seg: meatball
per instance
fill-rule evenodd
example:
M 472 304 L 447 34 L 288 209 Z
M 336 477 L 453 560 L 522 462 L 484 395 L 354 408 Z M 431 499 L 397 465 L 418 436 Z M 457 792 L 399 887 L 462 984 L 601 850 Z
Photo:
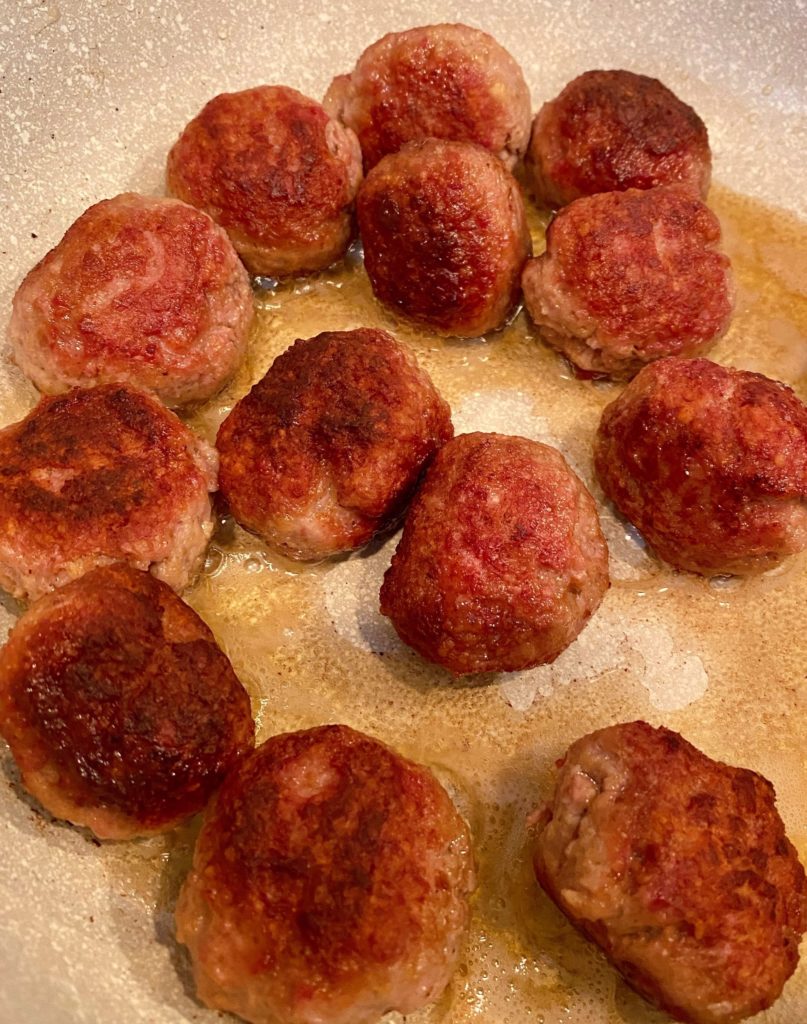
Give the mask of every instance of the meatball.
M 709 208 L 682 186 L 667 186 L 645 191 L 610 192 L 578 200 L 561 211 L 548 227 L 546 252 L 526 265 L 522 278 L 525 303 L 543 338 L 567 357 L 585 375 L 605 375 L 628 380 L 644 365 L 666 355 L 696 355 L 705 352 L 728 329 L 733 309 L 733 287 L 729 260 L 719 249 L 721 234 L 719 221 Z
M 807 548 L 807 408 L 787 386 L 755 373 L 722 367 L 710 361 L 669 358 L 647 367 L 603 413 L 595 444 L 595 467 L 606 496 L 640 530 L 659 557 L 676 567 L 707 575 L 756 573 L 772 568 L 788 555 Z
M 56 817 L 89 827 L 101 839 L 125 839 L 164 832 L 201 810 L 226 774 L 253 745 L 254 732 L 249 699 L 207 626 L 166 584 L 123 563 L 98 568 L 35 603 L 19 620 L 0 656 L 0 731 L 8 743 L 26 788 Z
M 538 881 L 571 921 L 601 947 L 632 988 L 686 1024 L 733 1024 L 770 1006 L 797 965 L 799 940 L 807 925 L 805 874 L 776 809 L 773 785 L 756 773 L 711 760 L 676 733 L 640 721 L 602 729 L 575 742 L 564 757 L 552 802 L 538 813 L 534 863 Z
M 454 434 L 449 409 L 410 352 L 383 330 L 361 329 L 341 332 L 326 332 L 308 340 L 299 340 L 275 360 L 265 377 L 237 404 L 220 429 L 217 443 L 221 457 L 220 486 L 236 520 L 291 558 L 320 559 L 365 545 L 376 533 L 397 523 L 424 469 L 438 448 Z
M 34 599 L 98 566 L 121 560 L 152 573 L 178 591 L 188 583 L 204 554 L 213 526 L 209 492 L 216 488 L 216 453 L 152 396 L 128 385 L 105 384 L 89 389 L 75 389 L 62 396 L 44 398 L 26 418 L 0 431 L 0 585 L 20 599 Z
M 708 191 L 711 173 L 711 158 L 707 130 L 697 113 L 656 79 L 621 70 L 585 72 L 564 88 L 557 98 L 543 105 L 534 121 L 527 156 L 527 172 L 537 202 L 551 207 L 562 206 L 582 196 L 633 188 L 646 189 L 665 184 L 684 183 L 704 199 Z
M 511 170 L 526 151 L 530 132 L 531 98 L 521 70 L 510 54 L 485 32 L 459 24 L 438 24 L 386 35 L 365 50 L 352 73 L 335 78 L 323 102 L 327 111 L 357 133 L 367 171 L 384 156 L 398 151 L 405 143 L 430 137 L 476 143 L 491 151 Z
M 457 674 L 518 670 L 553 661 L 575 639 L 599 604 L 609 586 L 608 553 L 592 497 L 556 449 L 524 438 L 477 433 L 458 436 L 440 451 L 413 502 L 400 541 L 381 588 L 381 613 L 389 617 L 401 638 L 423 656 Z
M 225 232 L 205 214 L 176 200 L 152 198 L 129 193 L 93 205 L 72 225 L 59 244 L 27 275 L 15 295 L 9 337 L 16 362 L 42 393 L 59 394 L 73 387 L 124 381 L 149 390 L 171 407 L 210 399 L 234 373 L 244 355 L 254 307 L 248 278 Z
M 474 144 L 431 140 L 407 144 L 400 152 L 386 157 L 370 172 L 358 195 L 357 208 L 359 227 L 364 246 L 365 266 L 377 299 L 394 310 L 439 334 L 474 338 L 502 325 L 519 296 L 521 270 L 532 249 L 522 197 L 515 180 L 495 157 Z
M 323 269 L 342 256 L 353 234 L 352 204 L 361 178 L 361 153 L 354 133 L 327 115 L 321 105 L 292 89 L 278 86 L 264 86 L 213 98 L 184 130 L 168 156 L 167 187 L 177 197 L 206 211 L 228 234 L 250 273 L 279 276 Z
M 206 813 L 190 873 L 177 904 L 177 937 L 190 948 L 199 995 L 208 1006 L 233 1012 L 255 1024 L 370 1024 L 392 1009 L 406 1015 L 437 998 L 451 979 L 468 919 L 468 896 L 475 884 L 469 832 L 445 791 L 428 770 L 407 760 L 379 742 L 344 726 L 326 726 L 271 738 L 231 773 Z

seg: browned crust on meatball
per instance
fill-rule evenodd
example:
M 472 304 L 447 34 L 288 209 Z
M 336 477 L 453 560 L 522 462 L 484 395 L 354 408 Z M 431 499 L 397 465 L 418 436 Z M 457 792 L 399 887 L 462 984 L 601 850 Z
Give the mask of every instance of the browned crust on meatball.
M 361 177 L 361 153 L 353 132 L 328 117 L 321 105 L 292 89 L 279 86 L 264 86 L 214 97 L 186 127 L 168 156 L 167 183 L 172 194 L 203 210 L 225 228 L 248 269 L 254 274 L 281 275 L 323 269 L 342 256 L 353 234 L 352 205 Z
M 537 879 L 572 922 L 600 946 L 629 983 L 646 998 L 686 1024 L 733 1024 L 772 1005 L 797 965 L 799 940 L 807 927 L 807 888 L 803 869 L 776 810 L 773 786 L 759 774 L 713 761 L 674 732 L 637 721 L 600 730 L 573 743 L 563 760 L 553 800 L 540 813 L 534 860 Z
M 299 340 L 277 359 L 263 379 L 237 405 L 221 426 L 217 442 L 221 457 L 220 486 L 237 520 L 291 557 L 307 559 L 324 557 L 365 545 L 376 532 L 389 528 L 401 515 L 423 471 L 437 449 L 453 435 L 449 409 L 411 353 L 383 330 L 360 329 L 341 332 L 326 332 L 308 340 Z
M 807 409 L 789 387 L 754 373 L 723 367 L 708 360 L 666 359 L 647 367 L 603 413 L 595 444 L 595 467 L 604 491 L 626 518 L 635 524 L 659 556 L 674 566 L 704 574 L 762 572 L 807 546 Z
M 25 786 L 54 816 L 87 826 L 103 839 L 124 839 L 166 831 L 203 807 L 228 770 L 253 746 L 254 732 L 249 699 L 207 626 L 168 586 L 147 574 L 120 563 L 95 570 L 36 603 L 18 622 L 0 656 L 0 731 L 10 746 Z
M 403 534 L 381 588 L 381 613 L 389 617 L 401 638 L 423 656 L 457 674 L 518 670 L 553 661 L 577 636 L 600 603 L 609 586 L 608 554 L 592 497 L 557 450 L 524 438 L 479 433 L 457 436 L 439 452 L 408 512 Z
M 26 277 L 15 294 L 9 336 L 16 362 L 42 393 L 59 394 L 72 387 L 125 381 L 150 390 L 171 407 L 207 400 L 223 386 L 243 358 L 254 306 L 248 278 L 225 232 L 204 213 L 174 199 L 154 198 L 127 193 L 94 205 L 78 218 L 62 239 Z
M 578 200 L 559 212 L 548 228 L 546 252 L 526 265 L 522 278 L 525 303 L 543 338 L 583 371 L 628 380 L 647 363 L 668 355 L 694 356 L 706 352 L 728 328 L 733 310 L 734 293 L 729 260 L 720 250 L 721 228 L 716 215 L 684 186 L 665 186 L 646 191 L 634 190 L 606 193 Z
M 359 229 L 364 245 L 365 266 L 376 297 L 386 305 L 438 334 L 475 337 L 500 327 L 518 299 L 522 266 L 532 250 L 522 197 L 516 181 L 490 153 L 470 143 L 430 140 L 408 144 L 398 153 L 385 157 L 369 174 L 356 200 Z
M 511 170 L 526 150 L 530 131 L 531 101 L 526 83 L 517 62 L 489 34 L 461 24 L 438 24 L 387 34 L 365 50 L 352 73 L 335 78 L 323 102 L 327 110 L 356 132 L 363 152 L 365 170 L 369 170 L 385 155 L 399 151 L 406 143 L 431 137 L 476 143 L 492 152 Z
M 631 188 L 646 189 L 662 184 L 685 183 L 704 199 L 710 186 L 711 158 L 707 130 L 697 113 L 656 79 L 622 70 L 586 72 L 570 82 L 554 100 L 544 104 L 534 121 L 527 157 L 527 169 L 537 201 L 551 207 L 562 206 L 582 196 Z
M 327 1019 L 332 1024 L 370 1024 L 390 1009 L 408 1013 L 436 998 L 451 978 L 468 918 L 467 899 L 475 884 L 469 833 L 447 794 L 428 770 L 404 759 L 384 745 L 345 726 L 327 726 L 271 738 L 231 774 L 208 809 L 191 870 L 177 904 L 177 936 L 190 948 L 199 995 L 209 1006 L 234 1012 L 256 1024 L 283 1021 L 311 1024 Z
M 152 572 L 178 590 L 189 581 L 203 554 L 213 527 L 209 492 L 216 487 L 216 453 L 149 394 L 127 385 L 108 384 L 42 400 L 25 419 L 0 431 L 0 584 L 20 599 L 33 599 L 79 576 L 96 565 L 122 560 Z

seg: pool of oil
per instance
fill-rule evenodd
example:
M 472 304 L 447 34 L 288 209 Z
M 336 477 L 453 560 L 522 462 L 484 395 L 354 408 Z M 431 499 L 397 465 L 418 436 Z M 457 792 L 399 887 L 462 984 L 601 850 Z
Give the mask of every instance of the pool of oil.
M 415 1024 L 525 1024 L 648 1024 L 666 1019 L 629 991 L 595 949 L 577 934 L 532 881 L 525 817 L 551 792 L 553 764 L 571 742 L 591 729 L 638 717 L 676 729 L 713 757 L 756 769 L 775 782 L 781 812 L 803 859 L 807 861 L 807 700 L 803 614 L 807 601 L 806 559 L 797 557 L 775 572 L 754 580 L 705 580 L 662 566 L 603 501 L 591 474 L 591 442 L 602 410 L 621 390 L 618 384 L 577 380 L 564 361 L 542 343 L 522 311 L 491 338 L 460 341 L 439 339 L 400 322 L 376 304 L 356 250 L 343 265 L 325 274 L 279 285 L 264 281 L 256 293 L 257 312 L 247 361 L 227 390 L 188 419 L 209 441 L 232 406 L 296 338 L 361 326 L 383 326 L 412 348 L 452 407 L 457 432 L 479 429 L 527 435 L 557 445 L 596 493 L 611 552 L 613 587 L 583 635 L 554 665 L 507 676 L 458 683 L 405 648 L 378 610 L 378 588 L 397 538 L 392 537 L 350 558 L 309 566 L 286 562 L 223 516 L 201 576 L 185 597 L 209 623 L 251 694 L 260 740 L 276 732 L 339 721 L 367 731 L 436 770 L 471 824 L 480 871 L 467 950 L 450 988 L 437 1004 L 406 1019 Z M 737 313 L 713 358 L 784 380 L 807 399 L 807 226 L 780 212 L 715 186 L 709 200 L 720 217 L 737 284 Z M 170 944 L 170 913 L 191 853 L 193 826 L 170 837 L 142 844 L 106 846 L 99 850 L 111 888 L 148 906 Z M 807 965 L 802 965 L 782 1001 L 757 1019 L 768 1024 L 807 1022 Z M 541 248 L 546 217 L 531 210 L 536 249 Z

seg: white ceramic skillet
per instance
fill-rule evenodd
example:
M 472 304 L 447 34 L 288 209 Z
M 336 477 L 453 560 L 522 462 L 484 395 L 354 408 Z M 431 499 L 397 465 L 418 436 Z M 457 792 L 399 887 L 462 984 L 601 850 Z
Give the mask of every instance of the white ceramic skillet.
M 530 880 L 524 819 L 551 790 L 551 764 L 577 736 L 597 727 L 638 717 L 677 729 L 711 756 L 756 769 L 774 781 L 790 836 L 807 860 L 807 654 L 803 611 L 807 598 L 804 558 L 759 581 L 708 583 L 661 568 L 603 508 L 616 582 L 597 617 L 557 665 L 498 680 L 482 688 L 455 685 L 404 649 L 377 611 L 377 588 L 394 544 L 337 564 L 303 571 L 270 559 L 258 541 L 226 526 L 212 548 L 204 578 L 185 596 L 212 625 L 253 697 L 260 735 L 334 720 L 362 728 L 434 767 L 470 820 L 482 874 L 467 953 L 452 987 L 438 1006 L 411 1018 L 412 1022 L 643 1024 L 661 1020 L 573 930 Z M 363 47 L 388 30 L 457 19 L 489 30 L 520 60 L 537 106 L 583 69 L 623 67 L 659 77 L 699 111 L 709 128 L 714 155 L 712 203 L 722 219 L 740 285 L 737 317 L 715 358 L 781 377 L 807 398 L 807 227 L 763 202 L 807 218 L 802 164 L 807 143 L 806 12 L 802 0 L 738 3 L 563 0 L 530 3 L 346 2 L 331 5 L 267 2 L 0 1 L 0 320 L 21 277 L 90 203 L 128 189 L 160 193 L 165 154 L 183 124 L 215 93 L 262 83 L 286 83 L 320 99 L 333 74 L 350 69 Z M 191 852 L 192 826 L 167 839 L 100 847 L 74 828 L 50 822 L 24 799 L 5 747 L 0 754 L 0 1016 L 1 1024 L 171 1024 L 218 1019 L 194 1000 L 184 956 L 173 941 L 171 909 Z M 579 382 L 532 334 L 522 315 L 508 331 L 485 343 L 445 343 L 391 324 L 415 349 L 454 408 L 457 429 L 496 429 L 551 440 L 591 480 L 589 445 L 601 409 L 617 392 L 614 386 Z M 191 420 L 211 438 L 222 415 L 293 339 L 330 328 L 389 323 L 358 272 L 324 277 L 263 296 L 248 363 L 231 388 Z M 803 965 L 760 1024 L 807 1022 L 807 963 Z M 18 419 L 34 403 L 34 391 L 4 362 L 0 371 L 0 423 Z M 0 612 L 3 633 L 19 610 L 5 599 Z

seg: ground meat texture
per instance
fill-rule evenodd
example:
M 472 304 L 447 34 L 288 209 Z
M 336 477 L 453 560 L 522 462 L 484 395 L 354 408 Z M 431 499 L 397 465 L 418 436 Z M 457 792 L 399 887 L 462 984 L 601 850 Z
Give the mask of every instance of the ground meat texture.
M 266 375 L 234 409 L 222 425 L 217 442 L 221 459 L 221 489 L 237 521 L 262 536 L 273 546 L 292 558 L 315 559 L 358 548 L 398 521 L 424 469 L 436 451 L 453 433 L 449 408 L 409 351 L 383 330 L 363 329 L 325 333 L 296 343 L 275 361 Z
M 609 585 L 608 554 L 592 497 L 556 449 L 521 437 L 477 433 L 458 436 L 439 452 L 409 510 L 401 539 L 381 588 L 381 613 L 389 617 L 401 638 L 421 655 L 457 674 L 519 670 L 552 661 L 574 640 L 598 606 Z
M 0 732 L 9 744 L 25 786 L 54 816 L 88 827 L 101 839 L 125 839 L 164 832 L 201 810 L 228 770 L 253 746 L 254 732 L 249 699 L 207 626 L 165 583 L 122 563 L 96 569 L 35 603 L 19 620 L 0 656 Z
M 59 244 L 28 274 L 15 295 L 9 337 L 16 362 L 42 393 L 59 394 L 73 387 L 125 381 L 151 391 L 172 408 L 206 400 L 219 391 L 241 362 L 253 313 L 252 295 L 247 275 L 225 232 L 203 213 L 177 200 L 147 197 L 129 193 L 99 203 L 87 210 L 69 229 Z
M 469 833 L 444 789 L 427 769 L 402 758 L 388 747 L 345 726 L 326 726 L 270 738 L 227 779 L 207 812 L 196 847 L 193 866 L 177 903 L 177 937 L 190 948 L 199 997 L 210 1007 L 233 1012 L 255 1024 L 370 1024 L 392 1009 L 406 1015 L 439 997 L 454 971 L 468 919 L 468 896 L 475 884 Z
M 574 742 L 563 759 L 553 800 L 536 815 L 535 870 L 539 882 L 572 922 L 599 945 L 631 986 L 675 1019 L 690 1024 L 733 1024 L 772 1005 L 797 965 L 799 940 L 807 925 L 805 874 L 778 814 L 772 784 L 756 773 L 713 761 L 673 731 L 635 722 L 602 729 Z
M 532 250 L 522 197 L 516 181 L 496 158 L 475 144 L 432 140 L 409 144 L 397 153 L 386 157 L 369 173 L 357 200 L 359 228 L 364 245 L 365 265 L 376 297 L 393 310 L 439 334 L 474 337 L 500 327 L 518 299 L 522 266 Z
M 367 171 L 384 156 L 398 151 L 405 143 L 430 137 L 475 143 L 489 149 L 511 170 L 524 154 L 530 136 L 531 96 L 516 60 L 487 33 L 459 24 L 439 24 L 386 35 L 364 51 L 351 74 L 335 78 L 323 102 L 327 111 L 357 132 Z
M 706 352 L 730 325 L 734 295 L 729 259 L 719 249 L 721 234 L 719 221 L 709 208 L 681 185 L 641 191 L 612 192 L 578 200 L 562 210 L 548 227 L 546 252 L 526 265 L 522 278 L 525 303 L 543 338 L 562 353 L 583 373 L 628 379 L 646 364 L 667 355 L 697 355 Z
M 216 488 L 216 453 L 152 396 L 128 385 L 107 385 L 73 390 L 62 396 L 44 398 L 25 419 L 0 431 L 0 585 L 20 599 L 34 599 L 98 566 L 120 560 L 151 571 L 178 591 L 188 583 L 203 556 L 213 527 L 209 492 Z
M 595 467 L 604 491 L 621 513 L 641 531 L 658 556 L 674 566 L 707 575 L 756 573 L 772 568 L 787 556 L 807 547 L 807 408 L 787 386 L 754 373 L 723 367 L 707 360 L 670 359 L 648 366 L 603 413 L 595 444 Z
M 186 127 L 168 156 L 167 187 L 177 197 L 207 212 L 227 233 L 251 274 L 280 276 L 323 269 L 342 256 L 353 234 L 352 204 L 361 178 L 361 153 L 354 133 L 329 117 L 319 104 L 294 90 L 278 86 L 265 86 L 214 97 Z
M 562 206 L 582 196 L 631 188 L 646 189 L 665 184 L 682 182 L 705 199 L 711 177 L 711 155 L 706 127 L 696 112 L 655 79 L 621 70 L 586 72 L 567 85 L 558 97 L 543 106 L 534 120 L 527 158 L 528 177 L 537 202 L 552 207 Z

